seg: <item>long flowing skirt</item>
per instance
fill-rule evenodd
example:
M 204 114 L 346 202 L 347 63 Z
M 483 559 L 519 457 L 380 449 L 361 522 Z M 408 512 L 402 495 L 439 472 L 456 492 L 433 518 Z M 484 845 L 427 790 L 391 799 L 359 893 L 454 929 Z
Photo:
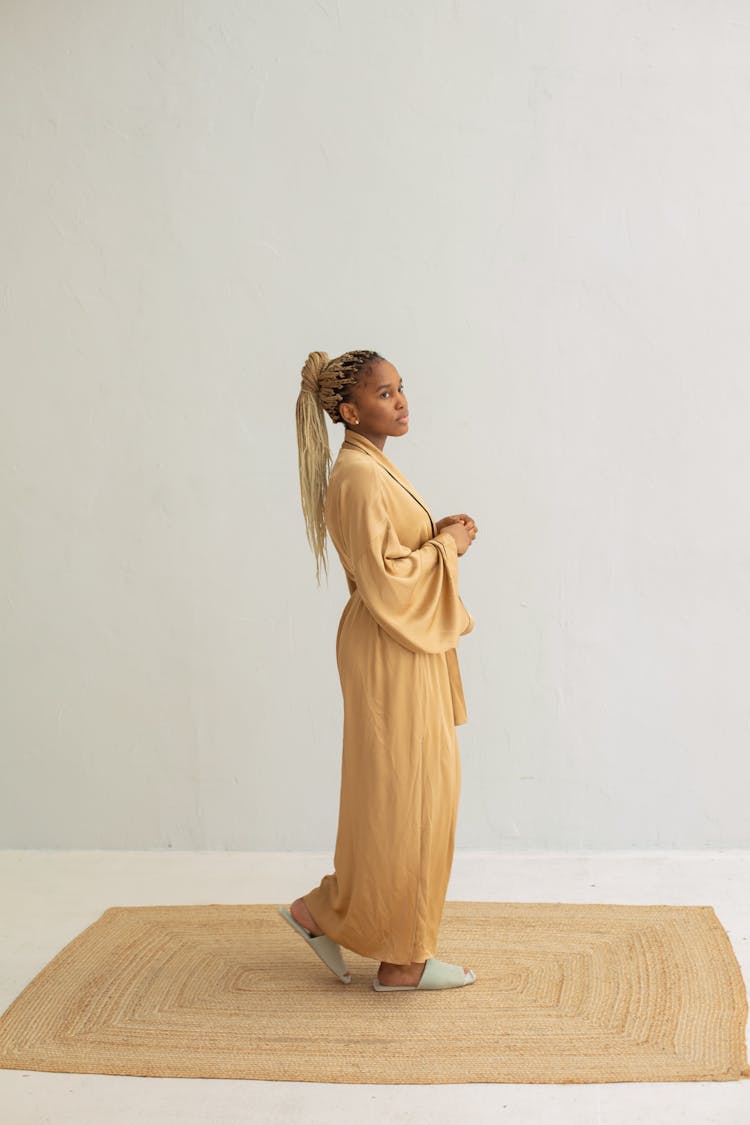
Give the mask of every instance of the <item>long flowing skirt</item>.
M 344 725 L 339 812 L 333 873 L 324 876 L 319 886 L 302 896 L 318 925 L 329 937 L 362 956 L 400 964 L 423 961 L 437 954 L 437 939 L 453 858 L 461 770 L 446 654 L 414 653 L 396 642 L 378 625 L 356 590 L 344 608 L 337 633 L 336 654 L 344 705 Z

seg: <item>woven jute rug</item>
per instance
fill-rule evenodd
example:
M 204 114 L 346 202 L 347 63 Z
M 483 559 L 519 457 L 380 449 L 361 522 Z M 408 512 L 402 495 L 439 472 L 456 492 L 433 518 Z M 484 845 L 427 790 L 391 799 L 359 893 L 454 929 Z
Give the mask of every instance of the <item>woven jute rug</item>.
M 111 908 L 68 945 L 30 983 L 0 1019 L 0 1067 L 78 1073 L 362 1083 L 563 1083 L 734 1080 L 749 1076 L 745 1036 L 748 1003 L 741 972 L 729 939 L 711 906 L 687 906 L 448 901 L 443 911 L 439 956 L 474 968 L 478 981 L 463 988 L 444 991 L 377 993 L 370 987 L 377 963 L 345 952 L 354 981 L 347 986 L 338 981 L 277 913 L 277 904 Z

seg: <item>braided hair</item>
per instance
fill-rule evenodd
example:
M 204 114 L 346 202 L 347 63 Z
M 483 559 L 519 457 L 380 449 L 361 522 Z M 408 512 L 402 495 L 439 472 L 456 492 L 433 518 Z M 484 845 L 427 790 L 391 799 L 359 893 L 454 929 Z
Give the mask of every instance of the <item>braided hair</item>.
M 324 515 L 326 494 L 331 464 L 331 457 L 324 412 L 336 423 L 343 421 L 338 407 L 342 401 L 351 401 L 352 389 L 375 362 L 385 358 L 375 351 L 355 349 L 330 360 L 327 353 L 316 351 L 309 354 L 301 372 L 301 385 L 296 404 L 296 421 L 301 499 L 308 541 L 316 559 L 316 578 L 319 585 L 321 565 L 327 574 L 326 531 Z

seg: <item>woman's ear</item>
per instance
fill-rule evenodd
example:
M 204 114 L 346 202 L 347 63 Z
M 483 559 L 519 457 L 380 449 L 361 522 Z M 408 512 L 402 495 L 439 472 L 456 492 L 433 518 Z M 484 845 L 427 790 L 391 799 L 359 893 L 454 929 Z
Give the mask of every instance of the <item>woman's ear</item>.
M 339 408 L 339 414 L 344 421 L 346 423 L 350 425 L 356 424 L 356 412 L 352 404 L 344 402 L 346 403 L 340 403 Z

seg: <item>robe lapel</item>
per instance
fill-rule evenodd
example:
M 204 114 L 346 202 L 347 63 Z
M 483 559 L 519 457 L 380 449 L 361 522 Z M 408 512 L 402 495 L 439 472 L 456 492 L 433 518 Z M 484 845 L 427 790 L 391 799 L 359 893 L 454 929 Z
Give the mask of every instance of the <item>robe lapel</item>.
M 355 431 L 347 430 L 342 446 L 358 450 L 372 458 L 402 486 L 426 512 L 431 522 L 433 535 L 436 534 L 435 522 L 428 506 L 425 501 L 417 492 L 413 486 L 392 461 L 376 446 L 368 439 Z

